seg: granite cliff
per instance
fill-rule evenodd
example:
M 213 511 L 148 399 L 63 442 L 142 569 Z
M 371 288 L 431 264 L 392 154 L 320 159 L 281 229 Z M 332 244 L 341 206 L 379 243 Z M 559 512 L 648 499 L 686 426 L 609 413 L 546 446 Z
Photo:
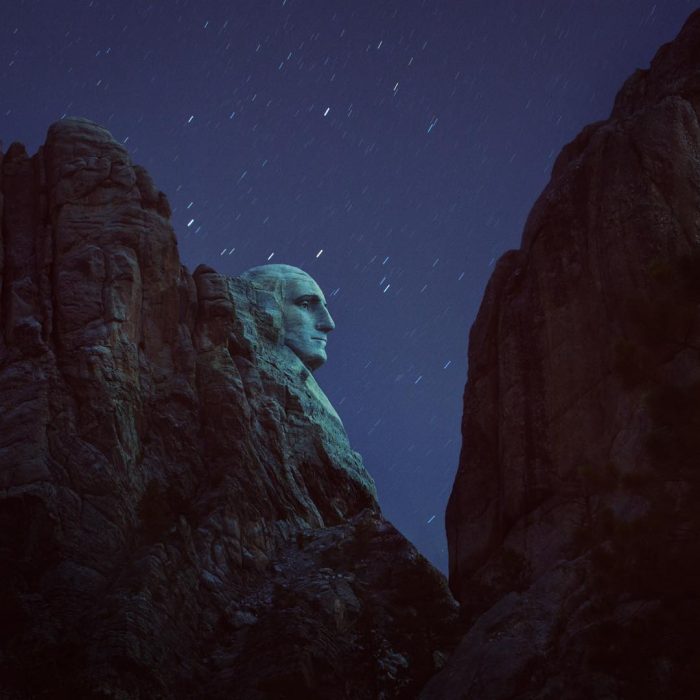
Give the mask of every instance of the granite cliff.
M 528 218 L 520 249 L 506 253 L 497 264 L 470 335 L 468 380 L 464 397 L 463 450 L 446 517 L 450 558 L 450 583 L 469 629 L 451 660 L 420 697 L 491 700 L 697 697 L 700 566 L 700 464 L 700 12 L 693 13 L 675 41 L 661 48 L 648 69 L 637 71 L 623 86 L 608 120 L 588 126 L 558 157 L 549 183 Z
M 447 512 L 451 589 L 461 605 L 461 618 L 442 578 L 380 514 L 371 478 L 349 445 L 341 422 L 308 371 L 280 343 L 280 320 L 264 291 L 201 266 L 192 275 L 180 264 L 167 199 L 104 129 L 80 119 L 52 125 L 45 146 L 32 158 L 16 143 L 0 158 L 0 696 L 8 698 L 405 698 L 491 700 L 695 698 L 699 660 L 695 636 L 700 623 L 700 471 L 700 12 L 695 12 L 678 37 L 624 84 L 608 120 L 589 126 L 564 149 L 526 225 L 521 247 L 500 259 L 471 332 L 460 465 Z
M 311 375 L 292 352 L 280 344 L 281 321 L 265 291 L 201 265 L 192 275 L 180 264 L 167 199 L 103 128 L 85 120 L 66 119 L 50 127 L 46 143 L 33 158 L 15 143 L 0 158 L 0 696 L 6 698 L 373 698 L 414 697 L 454 645 L 457 608 L 444 579 L 380 514 L 371 477 L 349 444 L 340 420 Z

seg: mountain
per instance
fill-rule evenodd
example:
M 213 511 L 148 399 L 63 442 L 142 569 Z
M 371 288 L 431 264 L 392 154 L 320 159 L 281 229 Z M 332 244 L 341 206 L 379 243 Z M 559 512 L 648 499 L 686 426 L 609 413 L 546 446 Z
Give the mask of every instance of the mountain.
M 528 217 L 520 249 L 506 253 L 496 266 L 470 335 L 468 379 L 464 396 L 463 449 L 446 516 L 450 561 L 450 583 L 469 629 L 445 668 L 433 679 L 421 697 L 514 700 L 697 697 L 700 562 L 700 220 L 700 12 L 694 12 L 675 41 L 661 48 L 648 69 L 638 71 L 622 86 L 609 119 L 586 127 L 559 155 L 548 185 Z
M 104 129 L 86 120 L 65 119 L 50 127 L 46 143 L 33 158 L 17 143 L 0 156 L 0 693 L 3 698 L 422 698 L 426 700 L 635 700 L 696 697 L 700 616 L 700 242 L 700 11 L 693 13 L 677 38 L 624 84 L 609 119 L 589 126 L 563 150 L 527 222 L 520 249 L 506 253 L 497 264 L 470 336 L 460 464 L 446 516 L 452 597 L 443 578 L 381 515 L 371 477 L 349 444 L 340 419 L 307 369 L 282 342 L 282 320 L 267 291 L 202 265 L 191 274 L 180 264 L 167 198 Z
M 32 158 L 16 143 L 0 156 L 0 694 L 4 698 L 411 698 L 442 664 L 457 639 L 457 607 L 442 576 L 381 516 L 372 480 L 348 442 L 342 423 L 307 369 L 280 341 L 282 324 L 266 293 L 243 279 L 228 278 L 202 265 L 191 275 L 180 262 L 167 199 L 104 128 L 82 119 L 65 119 L 50 127 L 45 145 Z

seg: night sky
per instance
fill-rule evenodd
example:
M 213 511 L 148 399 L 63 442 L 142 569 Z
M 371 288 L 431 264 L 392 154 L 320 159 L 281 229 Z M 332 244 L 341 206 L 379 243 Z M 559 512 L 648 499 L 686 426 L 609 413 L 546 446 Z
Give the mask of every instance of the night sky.
M 571 0 L 359 1 L 318 0 L 84 1 L 14 0 L 2 3 L 0 29 L 0 134 L 5 146 L 21 140 L 32 154 L 43 141 L 49 124 L 63 116 L 84 116 L 106 126 L 169 196 L 183 263 L 192 271 L 201 262 L 231 276 L 265 262 L 287 263 L 305 268 L 324 289 L 337 326 L 328 343 L 329 362 L 316 376 L 344 421 L 352 443 L 376 481 L 384 514 L 439 568 L 447 569 L 444 512 L 458 461 L 468 333 L 496 257 L 518 245 L 527 213 L 546 183 L 555 156 L 584 125 L 608 116 L 616 92 L 634 68 L 646 67 L 659 46 L 673 38 L 697 3 L 686 0 Z

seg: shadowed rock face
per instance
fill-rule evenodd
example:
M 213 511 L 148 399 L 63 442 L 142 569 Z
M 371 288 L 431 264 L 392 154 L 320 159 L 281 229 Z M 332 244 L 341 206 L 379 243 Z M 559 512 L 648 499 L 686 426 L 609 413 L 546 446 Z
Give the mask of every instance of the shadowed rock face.
M 674 42 L 661 48 L 648 71 L 636 71 L 619 93 L 610 119 L 587 127 L 559 156 L 549 184 L 529 216 L 520 250 L 508 252 L 498 262 L 470 336 L 469 373 L 464 399 L 463 450 L 446 517 L 450 555 L 450 584 L 471 627 L 450 662 L 422 696 L 428 698 L 500 699 L 697 697 L 699 592 L 700 401 L 700 13 L 695 12 Z
M 337 415 L 303 363 L 281 340 L 282 317 L 269 292 L 201 265 L 191 276 L 179 261 L 167 200 L 104 129 L 84 120 L 68 119 L 51 126 L 45 146 L 32 158 L 16 143 L 0 159 L 0 571 L 0 693 L 3 697 L 236 698 L 300 697 L 331 698 L 413 697 L 452 647 L 456 608 L 443 579 L 379 513 L 372 480 L 348 440 Z

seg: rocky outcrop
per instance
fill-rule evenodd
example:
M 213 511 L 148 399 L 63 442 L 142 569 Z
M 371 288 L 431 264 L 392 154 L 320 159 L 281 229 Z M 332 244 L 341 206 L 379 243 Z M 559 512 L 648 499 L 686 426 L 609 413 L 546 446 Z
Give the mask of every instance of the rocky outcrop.
M 503 255 L 495 270 L 470 337 L 468 381 L 464 397 L 463 450 L 447 513 L 451 585 L 470 628 L 445 670 L 432 681 L 422 697 L 497 700 L 561 698 L 696 698 L 697 647 L 700 519 L 697 504 L 700 493 L 700 281 L 700 12 L 695 12 L 675 41 L 661 49 L 647 71 L 638 71 L 624 84 L 609 120 L 589 126 L 559 155 L 550 182 L 528 218 L 520 249 Z
M 281 321 L 266 293 L 201 265 L 191 276 L 180 263 L 167 199 L 104 129 L 84 120 L 66 119 L 50 127 L 46 145 L 32 158 L 16 143 L 0 159 L 0 328 L 0 693 L 1 697 L 140 698 L 413 698 L 453 645 L 456 607 L 440 574 L 380 515 L 371 478 L 348 443 L 342 424 L 307 369 L 280 341 Z

